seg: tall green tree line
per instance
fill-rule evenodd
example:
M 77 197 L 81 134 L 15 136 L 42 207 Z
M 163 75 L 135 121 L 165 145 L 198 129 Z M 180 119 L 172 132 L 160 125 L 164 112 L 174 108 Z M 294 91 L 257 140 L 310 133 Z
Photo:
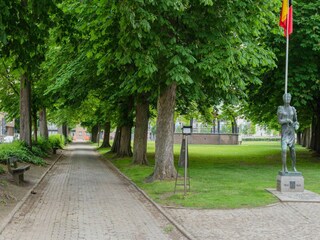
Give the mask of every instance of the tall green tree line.
M 298 1 L 294 2 L 294 31 L 290 36 L 288 90 L 292 95 L 292 105 L 297 109 L 298 117 L 300 124 L 300 133 L 311 136 L 311 140 L 307 146 L 319 153 L 320 153 L 320 65 L 320 14 L 320 3 L 315 0 L 310 1 Z M 285 54 L 286 40 L 284 36 L 275 32 L 271 32 L 267 40 L 270 46 L 277 55 L 277 68 L 268 72 L 264 75 L 262 84 L 258 87 L 253 85 L 248 88 L 249 100 L 249 104 L 247 110 L 247 114 L 256 122 L 267 124 L 271 123 L 274 128 L 278 126 L 276 116 L 277 106 L 282 105 L 282 95 L 284 91 Z M 309 133 L 310 129 L 311 124 L 311 134 Z

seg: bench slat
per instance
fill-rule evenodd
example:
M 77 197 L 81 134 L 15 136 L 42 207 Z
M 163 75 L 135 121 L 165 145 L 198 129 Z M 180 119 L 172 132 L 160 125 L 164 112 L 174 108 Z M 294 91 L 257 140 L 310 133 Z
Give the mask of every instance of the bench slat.
M 13 173 L 24 172 L 30 169 L 30 165 L 26 165 L 28 166 L 23 166 L 16 168 L 12 169 L 12 171 Z

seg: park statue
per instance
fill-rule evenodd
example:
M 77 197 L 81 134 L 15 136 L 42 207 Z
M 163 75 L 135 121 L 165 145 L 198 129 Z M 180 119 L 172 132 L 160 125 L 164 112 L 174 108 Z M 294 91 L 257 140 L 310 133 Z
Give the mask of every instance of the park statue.
M 295 140 L 295 130 L 299 129 L 299 124 L 297 120 L 297 115 L 296 111 L 294 107 L 290 106 L 291 97 L 291 93 L 287 93 L 283 95 L 283 99 L 284 105 L 278 107 L 277 115 L 278 117 L 278 122 L 280 123 L 281 127 L 281 145 L 282 153 L 281 151 L 282 163 L 282 172 L 284 173 L 288 173 L 287 164 L 286 165 L 287 155 L 287 147 L 289 147 L 291 159 L 292 161 L 292 167 L 294 172 L 297 172 L 296 167 L 296 163 Z

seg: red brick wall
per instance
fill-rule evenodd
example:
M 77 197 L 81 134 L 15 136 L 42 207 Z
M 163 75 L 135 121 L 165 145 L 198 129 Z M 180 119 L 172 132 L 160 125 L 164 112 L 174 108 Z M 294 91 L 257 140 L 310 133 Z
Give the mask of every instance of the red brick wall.
M 238 143 L 238 134 L 193 134 L 188 136 L 188 143 L 191 144 L 204 144 L 223 145 L 237 145 Z M 177 133 L 175 134 L 174 135 L 174 143 L 177 144 L 181 144 L 182 140 L 182 134 Z

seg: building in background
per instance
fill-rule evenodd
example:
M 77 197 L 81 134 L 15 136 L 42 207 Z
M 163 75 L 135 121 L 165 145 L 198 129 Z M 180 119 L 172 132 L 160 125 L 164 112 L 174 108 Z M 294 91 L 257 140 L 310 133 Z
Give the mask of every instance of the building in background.
M 0 143 L 5 142 L 11 142 L 15 139 L 19 138 L 18 134 L 15 133 L 15 129 L 14 120 L 9 122 L 9 121 L 6 120 L 6 113 L 0 112 Z
M 58 126 L 54 124 L 48 122 L 48 133 L 49 135 L 58 134 Z
M 81 142 L 88 141 L 90 140 L 90 136 L 91 136 L 89 132 L 87 132 L 87 130 L 79 125 L 78 125 L 73 129 L 71 131 L 71 135 L 74 142 Z
M 6 114 L 2 112 L 0 112 L 0 135 L 3 136 L 14 136 L 15 132 L 14 127 L 14 120 L 9 122 L 6 119 Z

